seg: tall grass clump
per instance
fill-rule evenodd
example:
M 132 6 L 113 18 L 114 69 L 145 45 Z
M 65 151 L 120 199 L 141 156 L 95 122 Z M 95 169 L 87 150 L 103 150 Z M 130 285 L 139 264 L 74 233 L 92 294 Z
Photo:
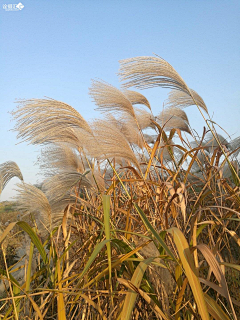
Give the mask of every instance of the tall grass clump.
M 172 66 L 159 56 L 134 58 L 121 61 L 119 75 L 123 86 L 120 90 L 103 81 L 93 81 L 90 90 L 90 95 L 102 114 L 101 119 L 87 122 L 76 110 L 67 104 L 53 99 L 35 99 L 19 101 L 19 107 L 13 112 L 19 139 L 43 147 L 38 162 L 45 179 L 39 187 L 24 182 L 21 172 L 15 163 L 7 162 L 0 166 L 1 190 L 14 175 L 20 179 L 15 205 L 20 215 L 19 221 L 13 221 L 2 228 L 0 238 L 2 250 L 1 283 L 1 319 L 109 319 L 118 320 L 139 319 L 190 320 L 197 319 L 236 320 L 240 317 L 239 246 L 240 199 L 239 192 L 238 155 L 240 148 L 240 138 L 226 139 L 216 131 L 216 126 L 209 120 L 208 110 L 202 98 L 190 88 Z M 161 87 L 171 89 L 164 109 L 154 116 L 148 99 L 131 87 L 138 89 Z M 184 111 L 185 107 L 192 107 L 204 117 L 206 125 L 201 136 L 195 134 Z M 9 238 L 14 236 L 22 240 L 16 251 L 16 263 L 9 265 L 6 252 Z

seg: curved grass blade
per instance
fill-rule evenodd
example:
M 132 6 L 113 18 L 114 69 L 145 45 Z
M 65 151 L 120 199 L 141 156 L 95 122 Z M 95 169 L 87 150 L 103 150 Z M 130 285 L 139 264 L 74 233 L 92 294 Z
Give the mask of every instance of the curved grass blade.
M 207 308 L 209 312 L 214 318 L 214 319 L 219 320 L 230 320 L 230 318 L 226 315 L 222 309 L 216 302 L 216 301 L 211 298 L 208 294 L 204 294 L 204 298 L 207 305 Z
M 167 230 L 172 235 L 179 254 L 185 273 L 187 277 L 193 293 L 198 309 L 200 315 L 203 320 L 209 320 L 209 315 L 204 298 L 203 293 L 194 263 L 193 257 L 190 251 L 187 241 L 182 232 L 178 229 L 174 227 Z
M 107 249 L 108 260 L 109 270 L 109 288 L 111 295 L 111 299 L 112 305 L 113 307 L 112 290 L 112 274 L 111 255 L 111 246 L 110 239 L 111 241 L 110 228 L 110 195 L 103 195 L 103 205 L 104 219 L 104 223 L 106 239 L 108 242 L 106 243 Z
M 46 264 L 47 262 L 47 255 L 45 250 L 39 238 L 32 228 L 27 223 L 23 221 L 21 221 L 17 222 L 17 226 L 18 225 L 26 232 L 27 232 L 31 239 L 34 245 L 35 245 L 39 252 L 42 258 L 44 263 Z
M 136 301 L 137 296 L 136 292 L 129 289 L 127 294 L 126 295 L 124 303 L 122 312 L 121 317 L 122 320 L 129 320 L 131 319 L 131 315 Z M 141 284 L 142 279 L 145 272 L 150 263 L 155 259 L 153 258 L 149 258 L 139 263 L 132 277 L 131 282 L 136 288 L 139 288 Z
M 160 244 L 174 261 L 176 261 L 176 259 L 173 254 L 163 240 L 157 232 L 152 226 L 142 209 L 136 204 L 134 204 L 134 205 L 142 220 L 147 230 L 151 232 L 153 236 L 157 239 Z
M 79 286 L 79 285 L 83 277 L 90 267 L 99 253 L 102 249 L 110 240 L 104 239 L 106 240 L 104 240 L 100 243 L 96 245 L 94 250 L 91 255 L 86 265 L 85 266 L 85 267 L 80 276 L 79 279 L 77 286 L 78 288 Z
M 160 316 L 160 319 L 169 320 L 170 320 L 170 318 L 166 316 L 163 312 L 153 301 L 149 296 L 147 293 L 140 289 L 135 287 L 130 281 L 124 279 L 118 278 L 119 283 L 123 284 L 124 285 L 131 290 L 134 291 L 140 295 L 151 307 L 158 316 Z

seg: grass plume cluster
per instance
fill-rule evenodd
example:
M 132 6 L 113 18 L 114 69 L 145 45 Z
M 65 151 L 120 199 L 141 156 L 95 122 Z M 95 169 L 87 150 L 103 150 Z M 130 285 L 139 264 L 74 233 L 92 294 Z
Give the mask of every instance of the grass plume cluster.
M 187 320 L 202 319 L 237 320 L 240 315 L 239 246 L 240 199 L 239 192 L 238 157 L 240 146 L 240 139 L 226 139 L 219 134 L 211 122 L 207 120 L 202 136 L 195 136 L 184 108 L 192 106 L 208 116 L 208 110 L 203 100 L 194 90 L 190 89 L 174 68 L 159 56 L 133 58 L 122 61 L 119 74 L 124 89 L 120 90 L 102 81 L 93 81 L 90 94 L 99 111 L 103 113 L 103 119 L 88 122 L 71 106 L 53 99 L 36 99 L 20 101 L 20 106 L 13 113 L 16 123 L 15 129 L 20 139 L 43 147 L 39 165 L 46 178 L 39 187 L 25 183 L 16 163 L 8 162 L 0 166 L 1 189 L 15 175 L 22 181 L 18 186 L 16 208 L 20 213 L 20 218 L 1 228 L 0 240 L 2 248 L 3 265 L 0 271 L 2 294 L 0 316 L 4 319 L 89 319 L 138 320 L 142 319 Z M 171 89 L 165 108 L 154 116 L 148 99 L 139 92 L 127 90 L 132 87 L 144 89 L 158 86 Z M 15 264 L 8 265 L 7 256 L 8 240 L 15 230 L 21 234 L 26 252 L 18 251 Z

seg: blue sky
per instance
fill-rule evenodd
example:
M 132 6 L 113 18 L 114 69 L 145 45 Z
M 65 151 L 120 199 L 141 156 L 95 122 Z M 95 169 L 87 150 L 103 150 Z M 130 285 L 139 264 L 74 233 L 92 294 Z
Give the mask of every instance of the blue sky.
M 78 110 L 87 119 L 98 117 L 95 106 L 88 95 L 91 79 L 100 78 L 119 88 L 117 75 L 119 60 L 137 56 L 152 56 L 154 52 L 167 60 L 180 74 L 189 86 L 198 92 L 203 98 L 213 119 L 234 137 L 240 135 L 239 121 L 240 117 L 240 6 L 240 1 L 204 0 L 124 0 L 120 1 L 114 0 L 72 0 L 66 1 L 58 0 L 22 0 L 25 9 L 14 12 L 6 12 L 3 8 L 3 4 L 19 3 L 16 1 L 1 1 L 0 14 L 0 68 L 1 72 L 0 83 L 1 87 L 0 104 L 0 163 L 10 160 L 17 161 L 26 182 L 34 183 L 41 178 L 37 175 L 38 167 L 33 165 L 40 149 L 24 143 L 18 144 L 17 133 L 9 130 L 13 128 L 14 124 L 9 113 L 16 107 L 15 99 L 24 98 L 42 98 L 46 96 L 68 103 Z M 160 88 L 143 91 L 150 102 L 154 113 L 160 112 L 168 91 Z M 185 110 L 189 117 L 192 126 L 201 134 L 204 123 L 196 108 L 192 107 Z M 14 179 L 3 192 L 1 200 L 7 199 L 14 194 L 12 190 L 18 179 Z

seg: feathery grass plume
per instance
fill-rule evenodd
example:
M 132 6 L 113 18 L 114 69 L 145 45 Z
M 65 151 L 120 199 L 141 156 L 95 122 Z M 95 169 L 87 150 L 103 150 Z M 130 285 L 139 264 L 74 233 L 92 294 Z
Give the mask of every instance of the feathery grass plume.
M 207 159 L 209 159 L 209 153 L 208 151 L 204 149 L 203 151 L 201 150 L 198 151 L 197 156 L 198 161 L 196 160 L 193 164 L 191 170 L 191 172 L 196 172 L 202 169 Z M 202 142 L 195 140 L 197 141 L 192 141 L 189 143 L 191 148 L 192 149 L 196 148 L 201 147 L 200 143 Z
M 174 107 L 170 108 L 166 108 L 160 113 L 158 117 L 161 117 L 163 114 L 166 118 L 167 116 L 172 117 L 178 117 L 185 121 L 189 126 L 189 122 L 186 112 L 181 109 L 177 107 Z
M 83 188 L 84 187 L 88 188 L 92 188 L 92 186 L 88 178 L 87 177 L 88 171 L 83 174 L 80 173 L 75 171 L 71 171 L 65 170 L 51 177 L 44 181 L 43 185 L 43 189 L 50 203 L 55 202 L 56 202 L 62 199 L 72 188 L 77 187 Z
M 223 167 L 223 168 L 220 169 L 221 174 L 223 178 L 228 178 L 232 177 L 232 172 L 228 164 L 229 163 L 225 163 Z M 232 163 L 232 164 L 238 175 L 239 171 L 239 168 L 238 161 L 236 160 L 230 162 Z
M 106 116 L 105 119 L 114 126 L 117 127 L 119 131 L 123 134 L 129 143 L 132 144 L 137 145 L 141 149 L 144 145 L 143 139 L 135 120 L 127 114 L 126 113 L 119 116 L 117 120 L 112 114 Z
M 79 154 L 76 150 L 64 144 L 56 144 L 58 145 L 49 146 L 44 149 L 40 158 L 39 157 L 40 168 L 45 171 L 45 176 L 49 176 L 51 177 L 55 174 L 62 172 L 71 171 L 75 171 L 83 174 L 89 168 L 89 164 L 83 155 Z M 98 169 L 94 165 L 94 169 L 89 172 L 87 177 L 90 183 L 93 187 L 96 186 L 96 182 L 101 192 L 105 188 L 103 179 Z M 91 158 L 87 160 L 91 163 Z
M 0 165 L 0 191 L 4 189 L 7 183 L 14 177 L 16 177 L 23 181 L 23 177 L 21 172 L 18 166 L 15 162 L 11 161 L 8 161 L 1 164 Z
M 204 147 L 208 150 L 208 152 L 212 153 L 214 150 L 214 149 L 219 147 L 219 145 L 215 138 L 214 137 L 210 131 L 209 133 L 207 133 L 203 143 Z M 217 134 L 216 135 L 221 144 L 227 146 L 228 144 L 227 139 L 222 136 L 223 135 Z
M 39 144 L 58 141 L 63 141 L 67 142 L 72 140 L 78 140 L 75 132 L 70 129 L 81 129 L 89 134 L 92 133 L 91 129 L 86 120 L 73 108 L 67 104 L 53 99 L 47 98 L 49 99 L 43 99 L 21 100 L 19 102 L 20 104 L 17 110 L 11 113 L 16 121 L 15 130 L 19 132 L 17 137 L 23 139 L 23 141 L 28 141 L 33 144 Z M 66 140 L 64 137 L 67 132 Z
M 208 112 L 208 110 L 206 105 L 202 98 L 197 92 L 192 89 L 189 89 L 191 93 L 191 95 L 188 93 L 182 91 L 176 90 L 171 90 L 168 95 L 168 99 L 166 101 L 165 106 L 168 108 L 183 108 L 195 105 L 195 101 L 197 103 L 199 107 L 201 107 L 207 114 Z M 194 101 L 193 99 L 194 97 Z
M 105 159 L 118 158 L 127 160 L 135 164 L 137 168 L 139 168 L 139 164 L 134 153 L 131 148 L 126 138 L 122 132 L 115 126 L 107 121 L 101 120 L 97 120 L 93 124 L 94 135 L 98 143 L 90 145 L 88 149 L 90 156 L 100 160 Z
M 61 218 L 63 215 L 64 211 L 67 207 L 69 205 L 76 205 L 78 202 L 76 195 L 73 191 L 69 190 L 64 196 L 57 200 L 55 199 L 53 199 L 49 201 L 53 213 L 53 217 L 56 219 L 54 221 L 61 219 Z
M 126 112 L 132 116 L 133 117 L 135 117 L 134 110 L 132 105 L 129 99 L 125 96 L 123 92 L 111 85 L 105 82 L 96 80 L 92 80 L 92 85 L 89 90 L 90 95 L 93 99 L 98 107 L 96 108 L 102 112 L 110 112 L 110 111 L 119 113 Z
M 0 195 L 3 189 L 3 179 L 1 173 L 0 171 Z
M 235 151 L 234 154 L 234 156 L 238 156 L 238 155 L 240 151 L 240 137 L 238 137 L 234 139 L 229 142 L 227 146 L 228 146 L 228 147 L 231 151 Z
M 129 90 L 124 90 L 123 92 L 125 96 L 129 99 L 132 105 L 139 104 L 141 104 L 147 106 L 150 110 L 151 112 L 151 107 L 149 102 L 145 96 L 138 92 Z
M 16 201 L 16 208 L 20 211 L 25 213 L 34 214 L 38 228 L 42 232 L 44 233 L 45 225 L 48 229 L 52 224 L 52 213 L 50 205 L 48 200 L 45 194 L 39 189 L 33 185 L 25 183 L 17 184 L 18 189 L 17 190 L 17 195 L 15 199 Z
M 142 89 L 150 88 L 158 86 L 180 90 L 188 93 L 188 87 L 180 75 L 176 71 L 168 62 L 163 59 L 159 57 L 138 57 L 122 60 L 120 62 L 120 73 L 119 71 L 120 80 L 125 82 L 123 85 L 124 88 L 136 87 Z
M 166 131 L 168 131 L 172 129 L 179 129 L 188 133 L 191 134 L 191 132 L 189 128 L 188 123 L 180 117 L 178 116 L 172 115 L 171 113 L 169 114 L 167 110 L 163 110 L 156 118 L 157 118 L 157 121 L 160 125 Z
M 79 154 L 77 154 L 76 150 L 71 147 L 67 145 L 62 143 L 58 143 L 58 144 L 51 145 L 46 147 L 41 151 L 41 155 L 38 160 L 38 161 L 40 165 L 40 169 L 44 170 L 46 174 L 44 175 L 51 175 L 55 172 L 56 173 L 62 170 L 70 169 L 74 169 L 78 172 L 83 172 L 84 170 L 84 166 Z
M 154 144 L 156 142 L 157 136 L 158 135 L 155 135 L 143 134 L 145 141 L 149 144 Z
M 156 120 L 154 116 L 146 110 L 145 110 L 141 108 L 136 108 L 135 106 L 134 110 L 135 110 L 136 117 L 138 124 L 141 129 L 142 130 L 149 127 L 154 129 L 155 127 L 155 126 L 152 121 L 153 119 L 154 121 Z

